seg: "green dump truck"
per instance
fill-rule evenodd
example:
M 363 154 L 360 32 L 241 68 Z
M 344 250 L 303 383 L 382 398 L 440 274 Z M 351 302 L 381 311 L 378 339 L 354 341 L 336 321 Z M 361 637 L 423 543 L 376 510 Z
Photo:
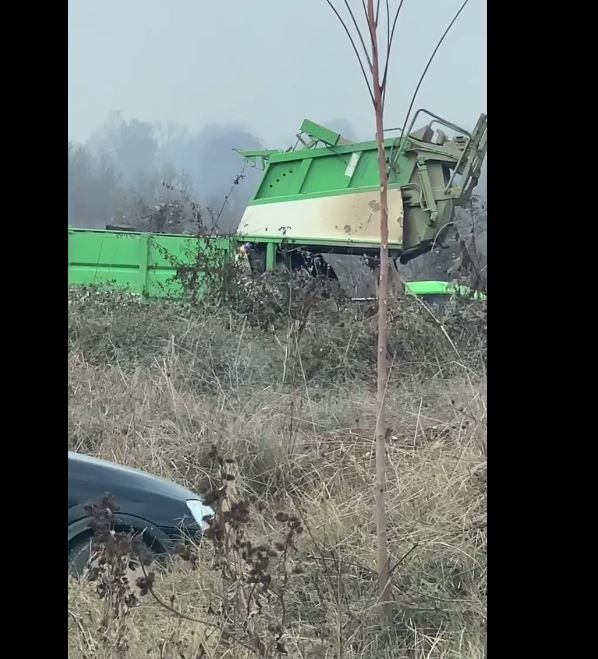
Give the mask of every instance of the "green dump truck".
M 196 262 L 198 255 L 211 265 L 229 262 L 240 254 L 247 257 L 252 273 L 288 269 L 305 269 L 315 276 L 336 277 L 326 260 L 328 254 L 358 255 L 375 262 L 380 246 L 379 170 L 376 141 L 353 143 L 336 132 L 305 119 L 297 136 L 297 145 L 291 150 L 238 151 L 250 164 L 264 170 L 261 181 L 233 236 L 193 236 L 69 228 L 69 284 L 111 285 L 150 297 L 179 297 L 183 292 L 176 275 L 180 268 Z M 406 134 L 389 137 L 385 142 L 389 175 L 389 252 L 391 257 L 405 263 L 440 244 L 453 222 L 455 206 L 467 203 L 477 183 L 486 152 L 487 136 L 487 117 L 482 115 L 471 133 L 425 110 L 417 110 Z M 428 124 L 414 131 L 414 123 L 422 116 L 428 116 Z

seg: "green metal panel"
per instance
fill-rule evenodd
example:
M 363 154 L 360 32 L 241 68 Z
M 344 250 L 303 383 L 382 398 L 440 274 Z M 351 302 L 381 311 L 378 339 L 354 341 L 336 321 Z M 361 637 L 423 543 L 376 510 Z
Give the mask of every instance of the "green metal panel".
M 452 296 L 469 297 L 479 300 L 486 300 L 486 295 L 479 291 L 475 291 L 464 285 L 458 285 L 450 282 L 442 281 L 415 281 L 415 282 L 405 282 L 405 292 L 410 295 L 423 297 L 430 296 Z
M 442 281 L 417 281 L 413 282 L 405 282 L 405 291 L 409 294 L 416 296 L 435 295 L 448 295 L 448 282 Z
M 181 297 L 183 293 L 181 284 L 176 276 L 178 267 L 196 264 L 198 252 L 209 254 L 210 263 L 220 259 L 225 260 L 231 258 L 236 240 L 227 238 L 213 238 L 207 241 L 188 236 L 68 228 L 68 285 L 108 285 L 150 297 Z
M 139 272 L 138 276 L 139 286 L 139 292 L 142 296 L 146 294 L 148 283 L 148 276 L 147 278 L 149 256 L 150 238 L 149 234 L 143 234 L 139 236 Z
M 334 146 L 338 144 L 342 139 L 341 135 L 327 128 L 307 119 L 305 119 L 302 124 L 300 132 L 305 133 L 315 140 L 321 141 L 329 145 Z
M 129 290 L 139 292 L 140 247 L 139 234 L 85 231 L 69 229 L 69 284 L 97 284 L 112 283 L 117 286 Z
M 367 142 L 359 144 L 309 149 L 271 155 L 260 185 L 250 204 L 267 203 L 322 197 L 334 194 L 351 193 L 379 188 L 379 178 L 377 148 L 376 142 Z M 405 157 L 400 162 L 406 177 L 410 176 L 415 164 Z M 390 157 L 393 140 L 386 140 L 386 149 Z M 353 157 L 357 162 L 353 173 L 349 168 Z M 396 182 L 391 175 L 390 186 L 395 187 Z
M 266 244 L 266 270 L 270 272 L 274 271 L 276 262 L 276 250 L 275 245 L 272 241 Z

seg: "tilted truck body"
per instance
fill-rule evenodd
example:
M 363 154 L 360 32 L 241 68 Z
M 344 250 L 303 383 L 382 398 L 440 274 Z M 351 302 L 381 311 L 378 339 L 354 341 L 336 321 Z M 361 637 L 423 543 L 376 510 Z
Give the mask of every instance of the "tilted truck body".
M 339 134 L 305 119 L 297 137 L 300 148 L 284 151 L 239 151 L 248 161 L 264 170 L 260 185 L 245 211 L 238 228 L 238 235 L 258 244 L 255 250 L 262 260 L 253 257 L 259 269 L 271 270 L 284 251 L 275 257 L 268 245 L 274 242 L 287 249 L 300 249 L 310 253 L 338 253 L 376 256 L 380 247 L 380 186 L 377 141 L 350 143 Z M 405 137 L 390 137 L 384 142 L 388 169 L 389 247 L 391 258 L 399 258 L 404 263 L 428 251 L 442 240 L 453 220 L 455 206 L 467 203 L 478 181 L 487 146 L 487 117 L 482 114 L 472 134 L 424 110 L 419 110 L 414 117 L 414 123 L 422 114 L 431 117 L 430 123 L 417 131 L 408 131 Z M 454 134 L 450 139 L 440 126 Z

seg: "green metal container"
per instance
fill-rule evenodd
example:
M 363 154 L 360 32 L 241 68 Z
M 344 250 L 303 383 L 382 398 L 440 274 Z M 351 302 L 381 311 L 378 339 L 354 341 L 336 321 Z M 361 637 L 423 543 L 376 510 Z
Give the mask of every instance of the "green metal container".
M 203 257 L 208 264 L 215 266 L 230 260 L 233 256 L 236 240 L 229 238 L 200 239 L 190 236 L 119 231 L 68 228 L 68 285 L 106 285 L 153 298 L 178 298 L 183 296 L 183 287 L 177 274 L 181 269 L 195 264 Z

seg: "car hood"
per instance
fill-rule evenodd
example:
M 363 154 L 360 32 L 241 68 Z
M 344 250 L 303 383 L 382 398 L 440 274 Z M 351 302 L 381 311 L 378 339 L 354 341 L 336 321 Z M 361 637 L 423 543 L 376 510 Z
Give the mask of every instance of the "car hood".
M 81 483 L 86 483 L 91 489 L 97 484 L 102 493 L 109 492 L 116 496 L 123 488 L 129 495 L 137 490 L 140 496 L 145 497 L 155 495 L 171 499 L 185 501 L 189 499 L 199 499 L 198 495 L 185 488 L 165 479 L 144 472 L 139 470 L 81 454 L 74 453 L 69 451 L 69 480 L 74 479 Z

